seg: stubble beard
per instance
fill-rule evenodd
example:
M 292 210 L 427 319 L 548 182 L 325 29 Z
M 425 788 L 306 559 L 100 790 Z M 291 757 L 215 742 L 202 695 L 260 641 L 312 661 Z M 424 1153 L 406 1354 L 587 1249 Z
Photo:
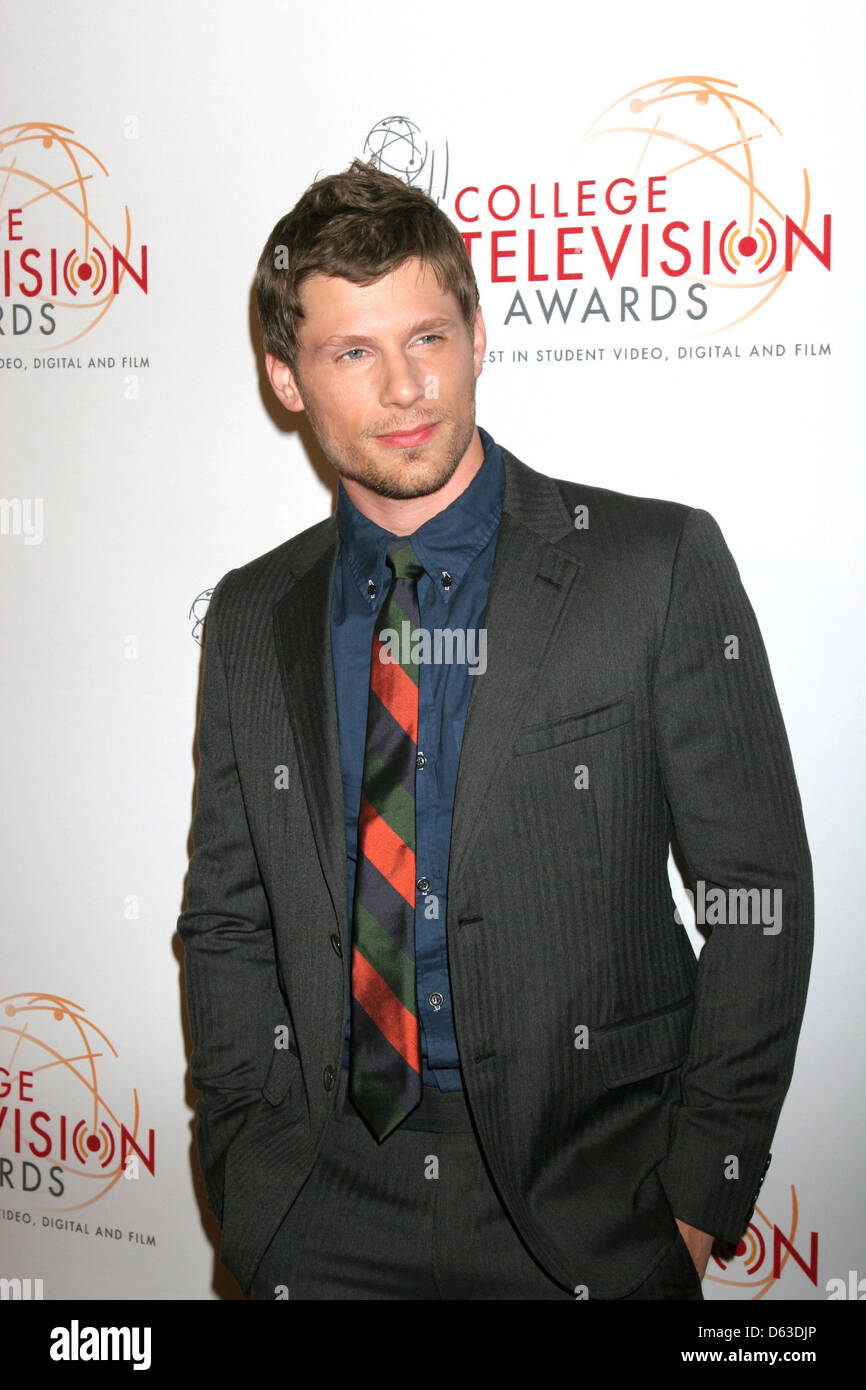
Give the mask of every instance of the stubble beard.
M 475 384 L 474 379 L 466 411 L 459 414 L 431 412 L 428 422 L 439 421 L 439 429 L 431 443 L 415 448 L 389 450 L 394 458 L 390 466 L 374 457 L 372 451 L 386 448 L 376 444 L 372 433 L 361 437 L 370 441 L 370 453 L 361 446 L 336 443 L 327 433 L 305 394 L 301 393 L 307 415 L 321 448 L 339 476 L 357 482 L 381 497 L 398 500 L 406 500 L 435 493 L 449 482 L 469 447 L 475 432 Z M 442 433 L 446 435 L 444 456 L 431 456 L 430 450 L 442 450 Z M 420 427 L 425 421 L 425 416 L 412 420 L 412 427 Z M 415 464 L 425 465 L 415 472 Z

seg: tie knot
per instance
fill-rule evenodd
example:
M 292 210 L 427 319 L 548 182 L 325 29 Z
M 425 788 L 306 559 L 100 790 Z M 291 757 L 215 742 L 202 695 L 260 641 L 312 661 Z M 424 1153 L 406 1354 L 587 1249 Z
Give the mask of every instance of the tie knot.
M 417 580 L 424 572 L 424 568 L 418 559 L 412 546 L 408 541 L 402 538 L 397 538 L 389 544 L 387 555 L 387 561 L 393 570 L 396 578 L 403 579 Z

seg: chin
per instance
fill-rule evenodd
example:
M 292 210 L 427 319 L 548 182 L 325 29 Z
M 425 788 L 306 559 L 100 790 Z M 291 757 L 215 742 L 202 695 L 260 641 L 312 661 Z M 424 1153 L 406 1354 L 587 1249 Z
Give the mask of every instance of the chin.
M 414 478 L 375 475 L 370 477 L 357 479 L 366 487 L 381 496 L 399 500 L 404 500 L 429 495 L 439 490 L 451 479 L 456 466 L 443 470 L 437 470 L 434 475 L 427 474 Z
M 461 455 L 455 459 L 450 456 L 437 460 L 431 459 L 424 449 L 394 452 L 392 464 L 386 470 L 377 459 L 375 463 L 369 461 L 355 468 L 342 463 L 338 471 L 344 477 L 352 479 L 380 496 L 398 500 L 407 500 L 435 493 L 450 480 L 459 464 Z
M 438 480 L 428 485 L 420 484 L 414 487 L 405 487 L 398 485 L 390 486 L 386 484 L 375 489 L 379 495 L 396 500 L 407 500 L 430 495 L 440 490 L 444 485 L 444 481 Z

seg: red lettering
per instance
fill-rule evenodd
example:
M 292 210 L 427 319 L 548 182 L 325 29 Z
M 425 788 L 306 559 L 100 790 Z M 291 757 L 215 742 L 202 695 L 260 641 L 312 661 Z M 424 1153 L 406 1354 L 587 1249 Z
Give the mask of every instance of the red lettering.
M 118 294 L 122 275 L 118 273 L 121 266 L 127 271 L 143 291 L 147 294 L 147 246 L 143 245 L 141 249 L 141 274 L 137 273 L 132 266 L 119 251 L 117 247 L 112 247 L 113 259 L 112 269 L 113 273 L 113 293 Z
M 535 229 L 528 229 L 528 267 L 529 271 L 528 276 L 529 281 L 545 281 L 549 278 L 547 274 L 537 274 L 535 268 Z
M 127 1151 L 130 1147 L 141 1160 L 150 1173 L 155 1177 L 155 1133 L 153 1129 L 148 1130 L 148 1154 L 145 1155 L 125 1126 L 121 1124 L 121 1136 L 120 1159 L 121 1167 L 125 1166 Z
M 687 233 L 689 229 L 688 224 L 680 221 L 676 221 L 666 225 L 662 234 L 663 243 L 674 251 L 679 252 L 682 257 L 682 265 L 677 269 L 671 266 L 669 262 L 665 261 L 660 262 L 661 269 L 668 275 L 672 277 L 677 277 L 683 274 L 688 270 L 691 263 L 691 254 L 686 247 L 672 239 L 670 235 L 672 230 L 680 230 Z
M 462 221 L 467 222 L 476 221 L 480 219 L 478 213 L 473 216 L 463 213 L 461 205 L 464 194 L 469 193 L 479 194 L 479 187 L 470 186 L 460 190 L 455 199 L 455 213 Z
M 810 250 L 828 271 L 830 270 L 831 242 L 831 214 L 825 214 L 823 220 L 824 248 L 820 249 L 790 217 L 786 215 L 785 224 L 785 271 L 791 271 L 794 257 L 793 248 L 794 236 Z
M 45 1147 L 40 1149 L 31 1141 L 29 1145 L 30 1150 L 34 1157 L 46 1157 L 50 1154 L 52 1145 L 50 1136 L 38 1127 L 37 1120 L 51 1121 L 47 1112 L 39 1111 L 33 1113 L 30 1118 L 31 1130 L 44 1140 Z
M 19 241 L 23 240 L 23 235 L 14 236 L 14 232 L 20 228 L 21 224 L 21 218 L 23 210 L 19 209 L 10 209 L 8 213 L 8 227 L 7 236 L 10 241 Z M 17 222 L 12 219 L 18 218 Z
M 34 1072 L 27 1070 L 22 1070 L 14 1078 L 5 1067 L 0 1067 L 0 1075 L 8 1079 L 0 1082 L 0 1098 L 10 1094 L 17 1083 L 17 1098 L 22 1102 L 32 1102 L 33 1098 L 32 1093 L 25 1093 L 25 1088 L 29 1086 L 32 1090 Z
M 808 1266 L 778 1227 L 774 1225 L 773 1238 L 773 1272 L 774 1278 L 779 1279 L 781 1272 L 781 1248 L 782 1244 L 795 1260 L 813 1284 L 817 1286 L 818 1258 L 818 1236 L 816 1232 L 811 1232 L 810 1254 Z
M 499 261 L 503 258 L 516 256 L 516 251 L 500 249 L 499 242 L 501 238 L 514 238 L 517 234 L 514 229 L 506 230 L 494 231 L 491 236 L 491 279 L 493 283 L 512 282 L 516 280 L 516 275 L 507 275 L 499 273 Z
M 664 197 L 666 191 L 664 187 L 666 176 L 653 176 L 648 179 L 648 212 L 666 212 L 665 208 L 653 205 L 655 197 Z M 663 186 L 657 191 L 654 185 L 658 183 Z
M 635 194 L 626 195 L 623 207 L 615 207 L 611 199 L 612 190 L 619 185 L 626 185 L 633 189 L 635 185 L 632 179 L 623 177 L 612 181 L 605 192 L 605 202 L 610 211 L 617 215 L 623 215 L 631 212 L 634 208 L 637 200 Z
M 583 271 L 571 272 L 566 272 L 564 268 L 565 256 L 582 254 L 582 247 L 565 247 L 564 237 L 570 234 L 582 234 L 583 226 L 575 227 L 560 227 L 557 231 L 557 280 L 564 280 L 583 279 Z
M 594 210 L 586 205 L 587 199 L 589 203 L 594 202 L 595 196 L 595 180 L 583 180 L 578 182 L 578 216 L 595 216 Z
M 520 206 L 520 198 L 516 189 L 509 185 L 500 185 L 492 190 L 488 200 L 488 207 L 492 216 L 498 220 L 511 220 L 516 214 Z M 502 191 L 507 191 L 513 195 L 514 204 L 510 212 L 504 213 L 498 213 L 495 209 L 493 204 L 497 194 Z
M 29 248 L 20 255 L 20 265 L 25 274 L 32 276 L 36 286 L 30 290 L 23 282 L 18 281 L 18 287 L 22 294 L 28 297 L 34 297 L 40 293 L 42 286 L 42 275 L 36 266 L 30 264 L 29 258 L 34 257 L 38 260 L 41 253 L 35 248 Z
M 591 229 L 606 269 L 610 280 L 613 278 L 630 233 L 632 224 L 627 224 L 623 229 L 615 250 L 612 259 L 608 255 L 604 241 L 597 226 L 593 225 Z

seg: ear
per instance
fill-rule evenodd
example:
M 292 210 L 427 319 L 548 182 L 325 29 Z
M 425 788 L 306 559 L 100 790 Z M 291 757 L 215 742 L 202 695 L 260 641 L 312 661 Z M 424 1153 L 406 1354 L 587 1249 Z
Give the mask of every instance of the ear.
M 272 387 L 275 393 L 285 407 L 291 411 L 303 411 L 305 407 L 293 373 L 288 365 L 270 353 L 265 353 L 265 359 L 266 371 Z
M 475 376 L 476 380 L 481 374 L 486 348 L 487 336 L 480 305 L 476 312 L 473 346 Z

